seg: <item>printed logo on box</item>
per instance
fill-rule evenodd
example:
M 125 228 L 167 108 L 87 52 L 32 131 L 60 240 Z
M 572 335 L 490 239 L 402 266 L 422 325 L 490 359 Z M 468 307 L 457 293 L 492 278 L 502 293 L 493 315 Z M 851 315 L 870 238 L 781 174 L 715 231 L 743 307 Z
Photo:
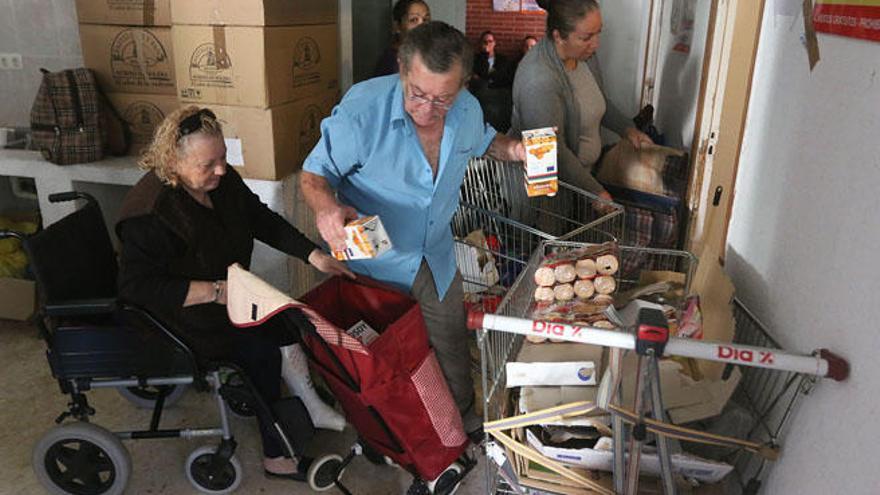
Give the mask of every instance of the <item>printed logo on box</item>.
M 155 105 L 147 101 L 135 101 L 129 105 L 123 110 L 122 115 L 123 119 L 129 124 L 132 132 L 132 142 L 133 146 L 138 147 L 143 146 L 151 142 L 155 128 L 161 123 L 165 116 L 161 110 Z
M 318 44 L 313 38 L 307 36 L 298 40 L 294 48 L 294 52 L 292 64 L 292 79 L 293 87 L 298 87 L 316 83 L 320 80 L 321 74 L 315 70 L 321 59 L 320 48 Z
M 153 33 L 145 29 L 130 28 L 122 31 L 112 40 L 110 65 L 114 82 L 119 85 L 133 85 L 157 87 L 166 87 L 173 86 L 172 73 L 166 49 Z
M 590 382 L 593 377 L 593 369 L 588 367 L 579 368 L 577 373 L 578 379 L 584 382 Z
M 219 54 L 216 46 L 212 43 L 204 43 L 196 48 L 193 52 L 190 58 L 189 71 L 190 83 L 195 86 L 228 88 L 233 86 L 234 76 L 232 63 L 228 53 Z
M 309 153 L 320 138 L 320 124 L 323 112 L 319 106 L 313 104 L 306 107 L 301 118 L 299 136 L 299 149 L 300 159 L 304 160 Z

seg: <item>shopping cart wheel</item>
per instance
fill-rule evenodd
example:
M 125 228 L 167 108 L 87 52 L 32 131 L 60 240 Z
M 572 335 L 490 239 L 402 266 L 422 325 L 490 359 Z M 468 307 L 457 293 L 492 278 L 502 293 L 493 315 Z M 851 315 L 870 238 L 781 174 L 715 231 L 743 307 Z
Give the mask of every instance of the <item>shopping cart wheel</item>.
M 132 404 L 139 408 L 146 409 L 153 409 L 160 392 L 159 387 L 155 386 L 138 386 L 136 387 L 121 387 L 117 389 L 118 393 Z M 177 403 L 186 391 L 187 386 L 181 385 L 167 385 L 168 388 L 164 403 L 164 407 L 170 407 Z
M 343 458 L 339 455 L 335 454 L 331 454 L 319 458 L 314 461 L 309 468 L 307 475 L 307 481 L 312 490 L 320 492 L 329 490 L 336 485 L 336 480 L 340 478 L 344 472 L 344 468 L 342 468 Z
M 438 495 L 451 495 L 455 493 L 459 487 L 462 479 L 462 474 L 465 468 L 460 464 L 456 462 L 451 465 L 435 480 L 427 482 L 427 486 L 431 494 Z
M 195 488 L 203 493 L 216 494 L 224 494 L 233 492 L 242 481 L 242 469 L 238 460 L 234 455 L 225 461 L 219 463 L 215 462 L 217 455 L 215 446 L 202 446 L 193 451 L 186 461 L 185 470 L 186 477 Z
M 55 427 L 47 432 L 35 446 L 32 459 L 33 467 L 36 477 L 50 494 L 84 494 L 117 495 L 123 493 L 128 483 L 131 472 L 131 459 L 127 450 L 116 436 L 102 427 L 87 422 L 75 422 Z

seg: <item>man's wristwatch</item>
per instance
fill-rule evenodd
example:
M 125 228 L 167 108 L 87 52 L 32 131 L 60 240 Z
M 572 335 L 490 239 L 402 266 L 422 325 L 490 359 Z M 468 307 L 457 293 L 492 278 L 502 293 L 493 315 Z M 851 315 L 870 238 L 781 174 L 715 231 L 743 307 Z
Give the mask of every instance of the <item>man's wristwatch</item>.
M 217 303 L 220 299 L 220 297 L 222 293 L 222 285 L 220 281 L 214 281 L 213 284 L 214 294 L 212 302 Z

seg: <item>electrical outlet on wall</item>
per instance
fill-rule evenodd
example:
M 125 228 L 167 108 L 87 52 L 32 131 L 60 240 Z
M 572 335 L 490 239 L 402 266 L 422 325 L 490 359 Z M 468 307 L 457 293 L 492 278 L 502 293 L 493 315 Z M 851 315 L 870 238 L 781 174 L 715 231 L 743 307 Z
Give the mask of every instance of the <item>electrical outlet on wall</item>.
M 20 54 L 4 53 L 0 53 L 0 70 L 22 70 L 22 59 Z

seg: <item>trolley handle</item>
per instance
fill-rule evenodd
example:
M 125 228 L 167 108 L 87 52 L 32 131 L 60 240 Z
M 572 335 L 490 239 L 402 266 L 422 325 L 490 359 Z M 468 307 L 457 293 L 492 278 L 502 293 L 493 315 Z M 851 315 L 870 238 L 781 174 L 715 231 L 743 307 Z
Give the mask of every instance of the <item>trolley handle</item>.
M 49 201 L 52 203 L 74 201 L 72 200 L 83 199 L 90 203 L 96 203 L 97 201 L 93 196 L 87 193 L 76 191 L 68 191 L 70 192 L 53 193 L 48 196 Z
M 830 378 L 836 381 L 844 381 L 849 375 L 849 364 L 845 359 L 826 349 L 821 349 L 810 355 L 789 353 L 775 348 L 759 347 L 735 343 L 708 341 L 680 338 L 670 338 L 665 348 L 665 355 L 684 357 L 755 367 L 789 371 Z M 617 330 L 608 330 L 567 323 L 555 323 L 473 311 L 468 313 L 467 328 L 492 330 L 524 335 L 538 335 L 558 338 L 562 340 L 631 350 L 636 349 L 636 335 Z
M 828 364 L 828 370 L 826 376 L 838 382 L 846 380 L 849 376 L 850 370 L 850 366 L 847 360 L 825 348 L 816 351 L 820 359 L 825 360 Z

